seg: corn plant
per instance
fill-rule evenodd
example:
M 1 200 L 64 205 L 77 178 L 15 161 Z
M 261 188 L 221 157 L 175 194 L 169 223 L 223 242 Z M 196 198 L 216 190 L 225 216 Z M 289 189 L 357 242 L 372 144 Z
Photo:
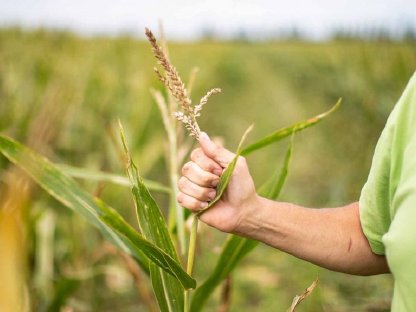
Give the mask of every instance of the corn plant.
M 100 231 L 105 238 L 121 250 L 131 255 L 142 269 L 149 277 L 160 310 L 169 312 L 184 311 L 200 311 L 213 292 L 230 274 L 242 259 L 257 246 L 258 242 L 231 234 L 225 243 L 212 273 L 199 286 L 192 276 L 197 235 L 198 218 L 202 211 L 193 216 L 193 223 L 188 243 L 185 238 L 185 212 L 176 202 L 178 169 L 181 161 L 179 154 L 181 130 L 175 123 L 175 119 L 180 120 L 193 138 L 198 139 L 201 129 L 196 121 L 210 96 L 220 92 L 218 88 L 212 89 L 194 106 L 190 98 L 190 83 L 187 89 L 176 69 L 170 62 L 166 52 L 157 42 L 150 30 L 146 30 L 146 34 L 151 44 L 154 54 L 165 72 L 155 69 L 158 76 L 168 90 L 167 100 L 160 91 L 152 91 L 160 110 L 167 133 L 169 142 L 170 186 L 142 179 L 129 150 L 123 129 L 120 124 L 120 135 L 126 158 L 127 179 L 121 176 L 55 164 L 34 151 L 9 137 L 0 134 L 0 151 L 8 160 L 21 168 L 38 184 L 55 199 L 82 216 Z M 324 113 L 276 131 L 244 147 L 244 141 L 252 126 L 244 134 L 237 149 L 235 158 L 224 171 L 217 187 L 217 195 L 206 209 L 212 207 L 219 199 L 226 189 L 239 156 L 248 156 L 252 153 L 288 137 L 291 137 L 283 163 L 263 186 L 259 188 L 259 194 L 271 199 L 277 199 L 287 177 L 292 151 L 294 134 L 318 123 L 339 107 L 340 99 L 332 108 Z M 81 188 L 72 177 L 107 181 L 130 186 L 136 211 L 139 232 L 135 230 L 116 210 L 99 198 L 93 196 Z M 158 204 L 152 196 L 152 192 L 164 192 L 170 195 L 168 220 L 166 221 Z M 185 269 L 185 252 L 188 248 L 188 254 Z

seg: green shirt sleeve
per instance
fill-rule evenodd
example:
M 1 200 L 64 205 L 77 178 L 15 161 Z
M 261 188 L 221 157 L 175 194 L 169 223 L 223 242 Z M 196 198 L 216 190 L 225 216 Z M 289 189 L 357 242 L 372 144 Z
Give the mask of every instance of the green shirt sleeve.
M 376 147 L 368 179 L 363 188 L 361 194 L 359 201 L 360 220 L 363 231 L 368 240 L 373 252 L 382 255 L 386 253 L 382 241 L 382 237 L 388 230 L 391 221 L 389 213 L 389 180 L 390 174 L 389 170 L 391 157 L 390 159 L 391 144 L 393 128 L 388 121 L 380 137 Z
M 364 233 L 368 240 L 373 252 L 381 255 L 385 255 L 385 247 L 382 240 L 383 235 L 387 233 L 395 213 L 392 204 L 396 190 L 403 169 L 402 156 L 406 148 L 408 135 L 413 133 L 414 123 L 408 121 L 410 111 L 414 111 L 413 103 L 416 90 L 416 74 L 414 74 L 401 97 L 389 117 L 377 144 L 374 155 L 368 179 L 361 192 L 359 203 L 361 225 Z

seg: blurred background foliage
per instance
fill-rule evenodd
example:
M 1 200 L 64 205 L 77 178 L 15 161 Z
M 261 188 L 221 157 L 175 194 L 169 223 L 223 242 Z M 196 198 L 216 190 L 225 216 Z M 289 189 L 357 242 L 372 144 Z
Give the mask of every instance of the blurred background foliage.
M 255 128 L 250 137 L 254 138 L 327 110 L 342 96 L 343 104 L 339 110 L 319 125 L 296 135 L 293 158 L 288 181 L 283 191 L 283 199 L 311 207 L 327 207 L 343 205 L 357 200 L 368 173 L 375 144 L 390 112 L 416 67 L 416 43 L 406 42 L 348 40 L 344 39 L 318 43 L 293 40 L 255 43 L 246 41 L 222 42 L 208 40 L 190 43 L 170 43 L 170 58 L 186 81 L 194 65 L 200 68 L 192 94 L 196 102 L 208 88 L 221 87 L 224 93 L 212 99 L 204 111 L 200 123 L 201 127 L 213 137 L 220 137 L 229 149 L 235 149 L 240 136 L 250 123 L 255 122 Z M 165 153 L 167 141 L 161 119 L 148 89 L 153 88 L 164 90 L 152 71 L 154 62 L 148 43 L 128 37 L 108 38 L 103 37 L 83 38 L 65 32 L 43 31 L 27 31 L 12 28 L 0 30 L 0 131 L 32 147 L 55 162 L 86 168 L 124 174 L 124 166 L 114 122 L 120 118 L 126 129 L 133 154 L 143 177 L 168 183 Z M 7 198 L 19 212 L 12 219 L 19 224 L 20 234 L 6 234 L 11 240 L 21 236 L 16 244 L 16 256 L 27 260 L 20 264 L 27 279 L 26 296 L 34 311 L 147 311 L 150 304 L 146 278 L 131 261 L 106 243 L 94 228 L 52 199 L 10 165 L 4 158 L 0 158 L 0 193 L 3 209 Z M 390 276 L 356 277 L 324 270 L 262 245 L 246 258 L 233 275 L 230 311 L 285 311 L 296 293 L 300 293 L 319 275 L 320 283 L 313 295 L 300 306 L 299 311 L 388 311 L 392 290 L 392 281 Z M 135 225 L 129 188 L 104 183 L 79 181 L 90 192 L 102 197 Z M 226 235 L 202 226 L 203 235 L 198 247 L 196 278 L 202 282 L 214 264 Z M 271 169 L 279 165 L 286 149 L 283 143 L 248 158 L 250 168 L 258 186 L 264 181 Z M 221 294 L 219 289 L 207 310 L 215 311 Z M 157 200 L 166 206 L 166 196 L 157 194 Z M 18 180 L 26 186 L 9 182 Z

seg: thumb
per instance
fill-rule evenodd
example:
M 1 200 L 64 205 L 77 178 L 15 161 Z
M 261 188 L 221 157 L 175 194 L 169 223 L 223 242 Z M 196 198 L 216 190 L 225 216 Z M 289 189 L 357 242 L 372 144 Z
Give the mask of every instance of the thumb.
M 210 158 L 216 161 L 220 166 L 224 168 L 228 166 L 228 164 L 232 161 L 235 156 L 235 154 L 224 148 L 214 143 L 205 132 L 201 132 L 200 134 L 199 141 L 201 147 L 204 153 Z

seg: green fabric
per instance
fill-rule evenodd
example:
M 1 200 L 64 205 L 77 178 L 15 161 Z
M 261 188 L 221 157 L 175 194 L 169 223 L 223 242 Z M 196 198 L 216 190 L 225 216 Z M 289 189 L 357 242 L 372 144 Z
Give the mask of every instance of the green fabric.
M 393 110 L 377 144 L 368 180 L 362 190 L 359 203 L 361 224 L 364 232 L 374 253 L 386 256 L 391 271 L 395 281 L 392 309 L 393 312 L 416 311 L 416 72 L 408 84 L 403 94 Z

